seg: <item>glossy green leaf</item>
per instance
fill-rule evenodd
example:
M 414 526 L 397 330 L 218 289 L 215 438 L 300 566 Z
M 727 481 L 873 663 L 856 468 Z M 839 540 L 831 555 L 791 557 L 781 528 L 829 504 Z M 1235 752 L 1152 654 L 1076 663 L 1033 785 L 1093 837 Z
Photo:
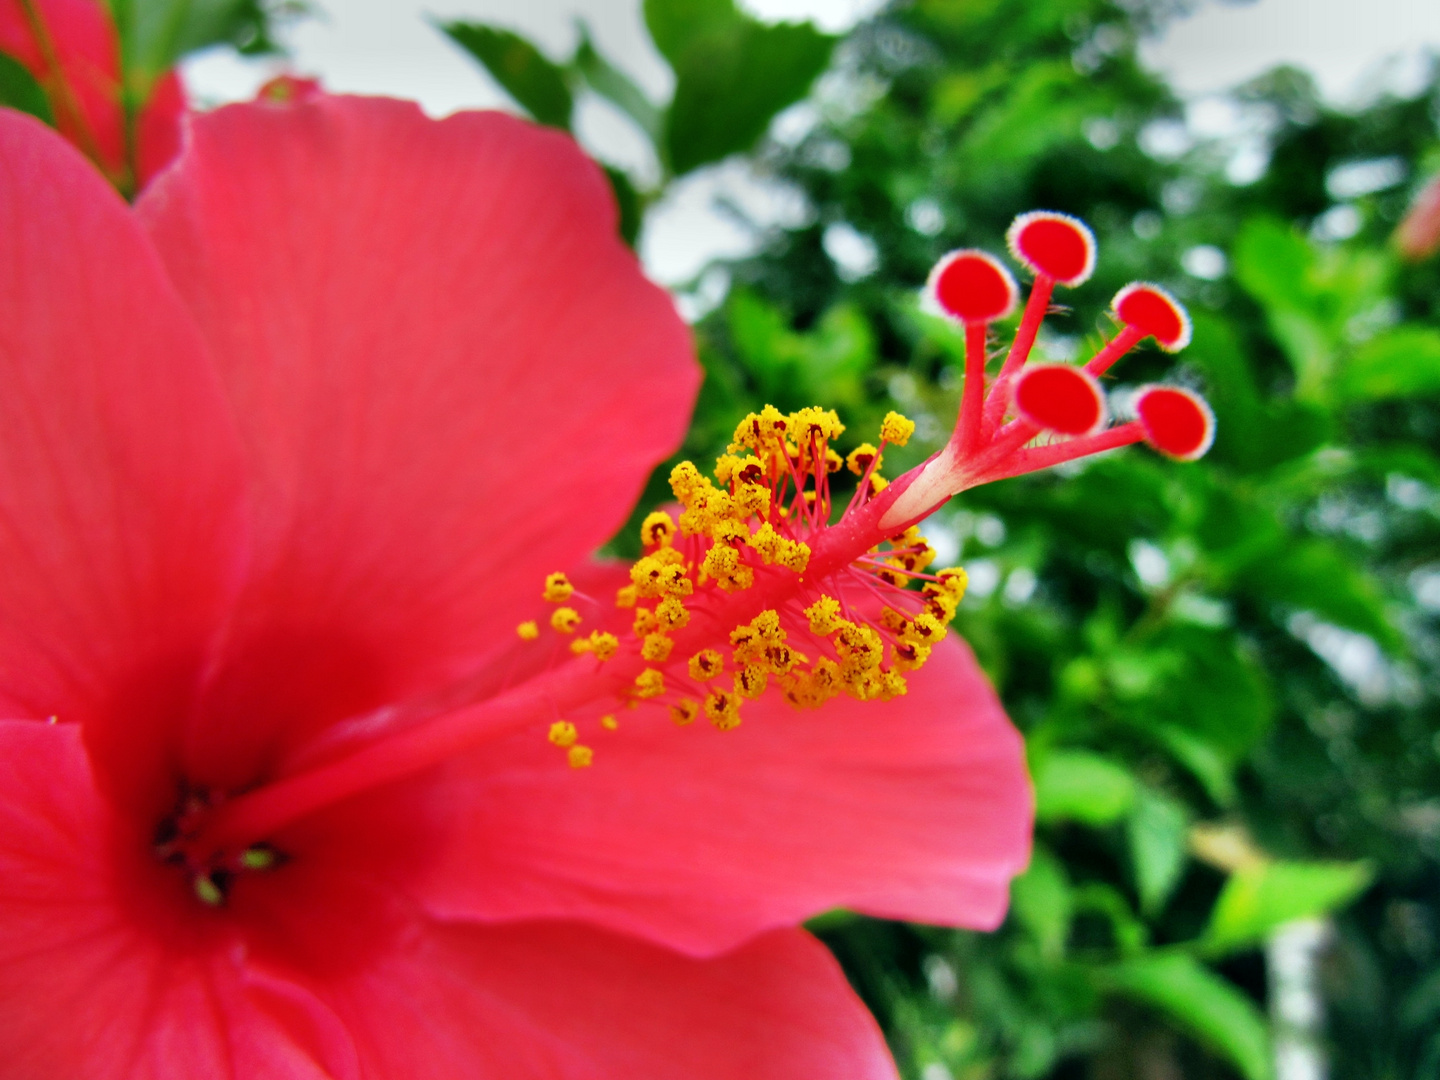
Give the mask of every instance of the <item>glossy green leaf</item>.
M 1036 819 L 1042 822 L 1073 820 L 1096 826 L 1114 823 L 1129 810 L 1134 800 L 1136 786 L 1133 776 L 1123 767 L 1096 753 L 1078 750 L 1049 750 L 1036 763 L 1033 776 L 1036 792 Z
M 1369 863 L 1271 862 L 1241 870 L 1231 875 L 1216 903 L 1203 939 L 1206 949 L 1213 953 L 1222 953 L 1257 944 L 1279 925 L 1296 919 L 1323 915 L 1346 905 L 1367 888 L 1374 874 Z
M 828 62 L 835 40 L 807 23 L 765 24 L 742 13 L 731 0 L 644 0 L 644 15 L 655 44 L 676 73 L 676 89 L 665 120 L 663 147 L 672 170 L 677 176 L 750 147 L 764 132 L 775 115 L 802 98 Z
M 1428 327 L 1402 326 L 1383 333 L 1364 343 L 1344 363 L 1337 377 L 1337 392 L 1349 399 L 1374 400 L 1440 394 L 1440 331 Z
M 1384 598 L 1378 585 L 1358 564 L 1325 539 L 1312 539 L 1300 542 L 1289 542 L 1253 562 L 1238 578 L 1237 584 L 1270 601 L 1298 609 L 1313 611 L 1328 621 L 1370 636 L 1391 652 L 1402 648 L 1403 640 L 1386 615 Z
M 1136 889 L 1144 912 L 1152 916 L 1162 908 L 1178 883 L 1187 859 L 1186 839 L 1190 816 L 1184 803 L 1168 795 L 1140 784 L 1126 823 L 1126 831 Z
M 1247 1080 L 1271 1080 L 1273 1069 L 1270 1037 L 1267 1024 L 1255 1003 L 1230 983 L 1184 952 L 1172 951 L 1138 955 L 1123 962 L 1108 972 L 1107 982 L 1114 993 L 1159 1009 L 1195 1038 L 1229 1060 Z
M 477 23 L 455 21 L 440 24 L 440 29 L 481 64 L 515 101 L 540 123 L 569 130 L 573 108 L 573 98 L 563 70 L 547 58 L 528 40 L 510 31 Z
M 28 70 L 19 61 L 8 55 L 0 53 L 0 104 L 34 116 L 48 124 L 54 124 L 52 111 L 44 92 Z

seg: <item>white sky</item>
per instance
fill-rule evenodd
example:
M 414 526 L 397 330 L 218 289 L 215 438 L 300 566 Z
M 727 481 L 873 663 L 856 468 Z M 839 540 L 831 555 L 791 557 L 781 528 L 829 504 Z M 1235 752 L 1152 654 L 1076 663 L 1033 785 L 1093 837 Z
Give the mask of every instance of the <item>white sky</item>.
M 644 30 L 636 0 L 319 0 L 325 16 L 301 21 L 290 34 L 295 72 L 318 75 L 331 90 L 388 94 L 415 99 L 437 116 L 459 108 L 504 106 L 507 100 L 487 76 L 426 21 L 427 17 L 475 19 L 519 29 L 556 59 L 568 53 L 576 40 L 575 18 L 585 19 L 599 48 L 659 99 L 668 94 L 671 77 Z M 1204 0 L 1196 14 L 1173 25 L 1162 40 L 1145 44 L 1143 58 L 1192 98 L 1216 93 L 1284 61 L 1313 71 L 1327 97 L 1341 104 L 1377 87 L 1413 85 L 1423 70 L 1418 60 L 1426 46 L 1440 53 L 1440 0 Z M 667 203 L 653 212 L 641 248 L 648 267 L 658 279 L 674 283 L 689 278 L 712 257 L 742 253 L 752 239 L 709 207 L 719 189 L 745 197 L 746 178 L 725 166 L 678 184 Z M 222 51 L 188 61 L 185 77 L 202 104 L 246 98 L 276 70 L 273 61 L 246 62 Z M 644 172 L 650 164 L 643 140 L 607 105 L 587 102 L 576 120 L 581 140 L 601 156 Z M 742 6 L 767 19 L 812 18 L 828 30 L 841 31 L 879 6 L 880 0 L 740 0 Z

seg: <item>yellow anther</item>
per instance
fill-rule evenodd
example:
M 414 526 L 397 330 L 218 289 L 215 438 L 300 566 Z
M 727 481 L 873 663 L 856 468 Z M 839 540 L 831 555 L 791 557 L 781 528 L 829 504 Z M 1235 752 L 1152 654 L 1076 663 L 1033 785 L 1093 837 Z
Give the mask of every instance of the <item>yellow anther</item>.
M 550 621 L 552 628 L 561 633 L 566 634 L 573 633 L 582 620 L 575 608 L 563 607 L 556 610 L 552 615 Z
M 872 497 L 878 494 L 889 486 L 889 481 L 877 473 L 872 473 L 867 482 L 870 496 Z
M 774 563 L 779 549 L 785 542 L 785 538 L 779 535 L 767 521 L 749 539 L 750 546 L 756 551 L 767 565 Z
M 884 697 L 885 685 L 882 673 L 877 670 L 863 670 L 855 672 L 842 673 L 844 689 L 852 697 L 861 701 L 870 701 Z
M 785 640 L 787 635 L 781 626 L 778 612 L 772 608 L 761 612 L 752 619 L 750 626 L 755 632 L 767 640 Z
M 600 725 L 604 730 L 613 731 L 618 729 L 618 721 L 614 715 L 603 715 L 599 721 Z
M 671 544 L 677 528 L 673 518 L 666 511 L 655 511 L 646 516 L 641 525 L 640 534 L 642 543 L 646 548 L 667 547 Z
M 832 449 L 826 449 L 826 468 L 827 472 L 832 474 L 838 472 L 844 464 L 845 460 L 840 454 Z
M 523 640 L 529 641 L 537 639 L 539 635 L 539 629 L 536 621 L 532 620 L 527 620 L 519 624 L 516 628 L 516 632 L 519 638 Z
M 720 484 L 728 485 L 737 478 L 740 471 L 750 459 L 745 458 L 732 454 L 724 454 L 717 458 L 714 471 L 715 478 Z
M 630 568 L 631 581 L 640 597 L 653 597 L 661 595 L 661 576 L 667 568 L 666 564 L 653 556 L 646 556 L 636 561 Z
M 641 654 L 644 659 L 654 662 L 662 662 L 668 659 L 673 648 L 673 641 L 662 633 L 656 633 L 646 634 L 641 650 Z
M 567 755 L 569 765 L 573 768 L 584 768 L 590 766 L 593 761 L 593 750 L 587 746 L 576 745 L 569 748 Z
M 575 743 L 578 737 L 578 733 L 574 724 L 568 721 L 560 720 L 551 724 L 548 734 L 549 741 L 562 748 L 570 747 Z
M 827 595 L 823 596 L 803 612 L 809 620 L 810 631 L 818 636 L 827 636 L 839 628 L 843 621 L 840 616 L 841 606 L 837 600 Z
M 660 575 L 658 584 L 660 593 L 668 597 L 682 597 L 691 595 L 694 590 L 694 584 L 687 575 L 684 566 L 672 564 L 664 567 Z
M 545 600 L 550 602 L 559 603 L 569 599 L 574 592 L 574 587 L 564 573 L 557 572 L 547 575 L 545 582 L 545 587 L 542 595 Z
M 704 649 L 697 653 L 689 659 L 688 668 L 690 676 L 697 681 L 706 682 L 720 675 L 724 669 L 724 662 L 720 653 L 712 649 Z
M 916 424 L 898 412 L 889 411 L 881 423 L 880 434 L 881 439 L 894 445 L 904 447 L 916 429 Z
M 945 637 L 947 632 L 945 624 L 931 613 L 921 611 L 901 633 L 901 639 L 909 644 L 931 646 Z
M 759 698 L 764 692 L 768 684 L 769 671 L 767 666 L 762 663 L 754 663 L 746 666 L 734 674 L 733 684 L 735 693 L 743 697 L 752 698 Z
M 690 622 L 690 614 L 681 600 L 674 596 L 670 596 L 660 602 L 655 609 L 655 614 L 659 629 L 666 632 L 682 628 Z
M 870 627 L 847 622 L 838 629 L 835 636 L 836 647 L 840 656 L 842 672 L 847 678 L 856 674 L 878 668 L 883 658 L 883 644 L 878 634 Z
M 903 673 L 918 669 L 929 659 L 932 649 L 929 645 L 919 645 L 902 642 L 894 647 L 894 658 L 892 666 L 892 670 Z
M 694 722 L 701 710 L 700 704 L 691 699 L 684 698 L 670 707 L 670 714 L 673 721 L 677 726 L 684 726 Z
M 740 723 L 740 700 L 733 694 L 717 690 L 710 693 L 706 698 L 704 704 L 705 713 L 715 727 L 723 731 L 732 729 Z
M 634 682 L 636 695 L 640 698 L 653 698 L 665 693 L 664 677 L 662 673 L 652 668 L 647 668 L 638 675 Z
M 737 546 L 748 541 L 751 534 L 748 526 L 740 521 L 728 520 L 717 522 L 707 535 L 718 545 Z
M 842 676 L 839 665 L 831 659 L 822 657 L 816 664 L 810 676 L 813 691 L 817 698 L 817 704 L 822 703 L 838 694 L 841 688 Z
M 588 637 L 578 638 L 571 642 L 570 647 L 570 651 L 576 655 L 581 655 L 592 652 L 593 648 L 593 644 Z
M 798 664 L 804 661 L 803 655 L 797 652 L 788 645 L 780 642 L 771 642 L 765 647 L 764 658 L 765 662 L 773 673 L 782 674 L 787 673 Z
M 652 609 L 641 608 L 636 610 L 632 628 L 635 635 L 642 638 L 657 631 L 659 626 L 658 618 Z
M 742 565 L 731 576 L 719 580 L 718 583 L 722 589 L 730 592 L 741 591 L 751 588 L 755 581 L 754 571 L 751 567 Z
M 702 570 L 711 577 L 722 581 L 734 575 L 741 565 L 740 555 L 735 549 L 725 544 L 716 544 L 707 552 L 702 564 Z
M 922 594 L 926 599 L 927 610 L 942 622 L 948 622 L 953 618 L 968 585 L 968 576 L 963 569 L 958 567 L 940 570 L 937 582 L 929 582 L 922 588 Z
M 639 591 L 637 586 L 632 584 L 618 588 L 616 596 L 616 604 L 618 608 L 626 609 L 635 607 L 639 597 Z
M 749 516 L 764 517 L 769 514 L 771 503 L 771 492 L 769 488 L 758 483 L 742 482 L 737 487 L 732 500 L 732 515 L 737 520 L 743 520 Z
M 881 696 L 884 701 L 906 694 L 908 690 L 908 686 L 903 674 L 892 670 L 883 672 L 881 676 Z
M 889 607 L 884 607 L 880 613 L 878 620 L 880 626 L 887 631 L 897 635 L 902 634 L 909 625 L 909 620 L 904 614 Z
M 767 647 L 786 641 L 786 632 L 780 627 L 778 613 L 773 610 L 765 610 L 758 615 L 747 625 L 737 627 L 729 634 L 735 662 L 742 665 L 763 661 Z
M 692 462 L 682 461 L 672 469 L 669 479 L 670 486 L 677 500 L 686 506 L 702 485 L 709 485 L 707 481 Z
M 802 573 L 807 567 L 811 552 L 810 546 L 803 542 L 787 540 L 776 555 L 776 563 L 796 573 Z
M 738 425 L 732 442 L 728 448 L 728 454 L 737 454 L 742 449 L 749 449 L 762 457 L 783 447 L 785 442 L 788 418 L 772 406 L 766 405 L 759 414 L 753 413 L 747 415 Z
M 615 634 L 602 631 L 592 631 L 589 640 L 591 650 L 598 660 L 606 661 L 612 658 L 617 651 L 619 642 Z
M 873 461 L 875 470 L 879 468 L 882 462 L 877 459 L 878 452 L 876 447 L 869 443 L 863 443 L 850 452 L 846 459 L 846 465 L 852 473 L 858 476 L 863 475 Z
M 833 410 L 824 410 L 817 407 L 805 407 L 791 414 L 790 434 L 799 444 L 808 444 L 813 437 L 831 442 L 844 432 L 845 428 Z

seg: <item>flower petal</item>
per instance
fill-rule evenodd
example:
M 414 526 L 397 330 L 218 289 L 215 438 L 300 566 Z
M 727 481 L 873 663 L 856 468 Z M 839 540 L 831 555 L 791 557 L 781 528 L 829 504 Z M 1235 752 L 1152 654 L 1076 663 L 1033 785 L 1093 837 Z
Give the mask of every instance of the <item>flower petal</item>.
M 619 712 L 619 731 L 581 730 L 595 750 L 594 766 L 577 772 L 544 739 L 544 724 L 454 764 L 441 790 L 458 823 L 430 878 L 419 891 L 436 915 L 487 919 L 547 916 L 584 919 L 697 954 L 723 950 L 766 928 L 788 925 L 838 905 L 882 916 L 990 928 L 1004 916 L 1009 881 L 1028 861 L 1032 800 L 1021 741 L 967 648 L 953 637 L 939 644 L 925 669 L 911 676 L 908 695 L 886 702 L 832 701 L 814 713 L 795 712 L 774 693 L 745 706 L 740 727 L 722 734 L 702 722 L 678 731 L 658 708 Z
M 619 526 L 650 469 L 681 440 L 698 380 L 687 331 L 665 294 L 647 282 L 615 233 L 615 208 L 602 174 L 567 137 L 500 114 L 463 113 L 436 123 L 405 102 L 316 95 L 292 103 L 234 106 L 195 118 L 183 158 L 149 189 L 139 209 L 218 359 L 243 427 L 260 499 L 257 575 L 236 628 L 238 665 L 255 653 L 291 655 L 306 642 L 347 642 L 327 663 L 326 685 L 364 688 L 350 709 L 373 707 L 472 669 L 479 655 L 506 644 L 545 573 L 571 565 Z M 211 755 L 227 754 L 224 724 L 216 724 Z M 286 629 L 281 639 L 261 640 L 259 628 Z
M 477 1076 L 532 1080 L 631 1080 L 793 1080 L 891 1080 L 896 1074 L 879 1032 L 824 946 L 797 929 L 773 931 L 722 957 L 700 961 L 578 924 L 537 923 L 498 927 L 436 925 L 347 984 L 317 988 L 349 1026 L 357 1041 L 364 1074 L 394 1080 L 468 1080 Z
M 173 1077 L 278 1076 L 302 1080 L 356 1077 L 354 1050 L 342 1025 L 318 1000 L 287 982 L 244 971 L 229 948 L 186 951 L 167 948 L 129 917 L 117 899 L 109 810 L 96 793 L 77 726 L 0 720 L 0 1057 L 7 1080 L 53 1080 L 56 1076 L 96 1080 L 168 1080 Z
M 142 231 L 122 201 L 78 154 L 39 121 L 0 109 L 0 245 L 6 265 L 0 281 L 0 716 L 83 718 L 110 698 L 140 667 L 205 647 L 232 592 L 241 542 L 241 460 L 222 394 L 194 328 Z

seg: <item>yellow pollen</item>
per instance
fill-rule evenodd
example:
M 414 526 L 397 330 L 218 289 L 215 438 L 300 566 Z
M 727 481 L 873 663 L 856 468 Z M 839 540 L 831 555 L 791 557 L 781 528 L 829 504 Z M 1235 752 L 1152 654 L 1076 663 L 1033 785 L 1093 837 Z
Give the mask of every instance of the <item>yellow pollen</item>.
M 769 670 L 764 664 L 755 663 L 747 665 L 735 674 L 733 684 L 735 693 L 743 697 L 754 699 L 760 697 L 764 692 L 768 684 Z
M 666 632 L 685 627 L 690 620 L 690 615 L 681 600 L 673 596 L 665 598 L 655 609 L 655 614 L 659 628 Z
M 615 716 L 607 714 L 601 717 L 599 721 L 601 727 L 608 731 L 613 731 L 618 729 L 618 722 Z
M 670 707 L 670 714 L 673 721 L 677 726 L 684 726 L 693 722 L 700 713 L 700 704 L 691 699 L 685 698 Z
M 642 543 L 646 548 L 668 547 L 672 542 L 676 529 L 676 524 L 668 512 L 656 511 L 649 514 L 642 523 L 640 532 Z
M 652 668 L 647 668 L 637 676 L 634 683 L 636 695 L 640 698 L 651 698 L 660 696 L 665 693 L 664 677 L 662 673 Z
M 723 672 L 724 667 L 722 655 L 713 649 L 704 649 L 690 658 L 688 668 L 690 676 L 697 681 L 704 682 L 711 680 Z
M 898 412 L 889 411 L 881 423 L 880 434 L 881 439 L 894 445 L 902 447 L 906 445 L 916 429 L 916 424 Z
M 564 573 L 557 572 L 546 576 L 543 594 L 543 599 L 550 602 L 559 603 L 569 599 L 574 592 L 574 587 Z
M 573 633 L 582 620 L 575 608 L 563 607 L 556 610 L 551 616 L 550 623 L 553 629 L 563 634 L 569 634 Z
M 593 651 L 593 644 L 588 637 L 582 637 L 572 641 L 569 647 L 571 652 L 576 655 L 583 655 Z
M 592 651 L 598 660 L 607 661 L 614 656 L 618 648 L 618 638 L 612 633 L 601 631 L 593 631 L 590 636 L 589 643 Z
M 846 459 L 846 464 L 849 470 L 857 476 L 863 475 L 866 470 L 874 461 L 874 467 L 878 470 L 882 464 L 882 460 L 877 460 L 878 451 L 876 447 L 869 443 L 862 443 L 849 454 Z
M 632 626 L 633 632 L 640 638 L 655 632 L 660 625 L 654 610 L 642 608 L 637 610 Z
M 590 766 L 593 760 L 593 750 L 589 747 L 581 745 L 574 745 L 569 748 L 567 755 L 569 765 L 573 768 L 584 768 Z
M 803 612 L 808 619 L 811 632 L 819 636 L 827 636 L 839 628 L 843 621 L 840 616 L 841 607 L 837 600 L 827 595 L 823 596 Z
M 668 659 L 673 648 L 673 641 L 662 633 L 650 633 L 644 639 L 641 654 L 644 659 L 653 662 L 662 662 Z
M 578 734 L 576 727 L 572 722 L 561 720 L 551 724 L 548 735 L 549 741 L 558 747 L 567 748 L 575 744 Z
M 732 729 L 740 723 L 740 701 L 735 695 L 721 691 L 713 691 L 706 697 L 703 710 L 714 726 L 723 731 Z
M 877 495 L 887 487 L 889 486 L 889 481 L 877 473 L 872 473 L 868 481 L 869 493 L 871 497 Z
M 539 635 L 539 629 L 535 620 L 527 620 L 519 624 L 516 628 L 516 632 L 519 638 L 526 641 L 531 641 L 537 639 Z
M 633 608 L 637 604 L 639 592 L 637 586 L 632 584 L 618 588 L 616 596 L 616 607 L 624 609 Z
M 826 455 L 826 466 L 827 472 L 832 474 L 838 472 L 844 464 L 844 458 L 832 449 L 827 448 Z

